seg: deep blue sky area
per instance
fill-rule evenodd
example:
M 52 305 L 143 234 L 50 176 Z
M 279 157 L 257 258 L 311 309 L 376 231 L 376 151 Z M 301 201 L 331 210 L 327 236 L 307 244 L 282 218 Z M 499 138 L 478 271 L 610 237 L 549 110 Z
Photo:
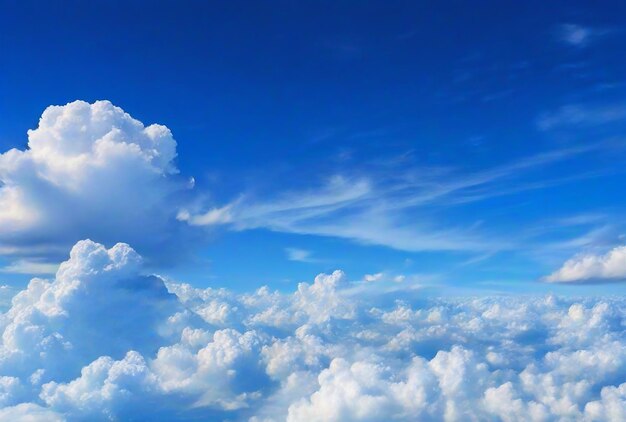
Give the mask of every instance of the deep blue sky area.
M 194 227 L 203 237 L 190 257 L 177 265 L 154 266 L 154 271 L 182 281 L 245 290 L 265 284 L 284 290 L 321 272 L 341 268 L 356 282 L 371 274 L 390 284 L 402 281 L 454 292 L 471 291 L 601 293 L 623 293 L 623 284 L 614 281 L 563 287 L 540 282 L 569 259 L 586 253 L 600 256 L 624 244 L 626 121 L 626 2 L 399 1 L 226 1 L 106 1 L 0 1 L 0 152 L 27 148 L 27 130 L 36 128 L 44 108 L 77 100 L 109 100 L 145 124 L 160 123 L 171 129 L 178 144 L 177 166 L 185 177 L 193 176 L 205 210 L 224 207 L 245 196 L 237 221 L 215 227 Z M 329 183 L 347 183 L 345 192 L 354 192 L 359 181 L 366 181 L 373 191 L 364 201 L 338 202 L 312 220 L 296 218 L 283 205 L 322 196 Z M 283 207 L 279 216 L 258 211 L 279 203 Z M 5 274 L 12 281 L 26 276 Z

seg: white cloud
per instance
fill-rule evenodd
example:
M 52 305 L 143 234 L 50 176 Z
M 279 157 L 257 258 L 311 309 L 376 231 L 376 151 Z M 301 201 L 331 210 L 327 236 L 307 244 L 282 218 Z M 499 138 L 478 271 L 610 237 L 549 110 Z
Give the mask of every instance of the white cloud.
M 55 274 L 58 268 L 58 264 L 49 263 L 33 261 L 24 259 L 20 259 L 4 267 L 0 268 L 0 272 L 4 273 L 25 274 L 35 275 L 44 274 Z
M 179 176 L 175 163 L 176 143 L 167 127 L 155 124 L 146 126 L 106 100 L 90 104 L 78 100 L 64 106 L 50 106 L 43 112 L 37 128 L 28 131 L 28 148 L 24 150 L 13 149 L 0 155 L 0 241 L 2 253 L 26 256 L 34 254 L 58 257 L 59 248 L 66 248 L 82 238 L 88 237 L 105 242 L 130 241 L 148 254 L 155 254 L 160 250 L 174 251 L 173 244 L 183 228 L 176 221 L 177 206 L 174 197 L 189 187 L 186 180 Z
M 377 282 L 383 280 L 385 276 L 386 275 L 381 272 L 380 273 L 370 274 L 365 274 L 363 280 L 366 282 Z
M 626 382 L 616 387 L 604 387 L 601 392 L 601 400 L 590 402 L 585 405 L 585 419 L 591 421 L 617 421 L 626 419 Z
M 565 262 L 561 268 L 544 278 L 547 282 L 559 283 L 578 282 L 593 282 L 626 281 L 626 246 L 621 246 L 613 249 L 603 255 L 585 254 L 578 255 Z
M 54 280 L 33 279 L 25 289 L 13 297 L 11 307 L 3 316 L 0 326 L 2 333 L 2 343 L 0 347 L 0 373 L 26 377 L 43 368 L 42 381 L 57 379 L 63 380 L 73 373 L 68 369 L 87 364 L 102 355 L 124 355 L 131 347 L 140 351 L 151 351 L 164 340 L 159 327 L 165 325 L 167 316 L 181 309 L 174 296 L 169 294 L 160 278 L 140 276 L 141 259 L 128 245 L 118 244 L 109 249 L 90 241 L 81 241 L 75 245 L 70 254 L 70 259 L 61 265 Z
M 371 274 L 365 274 L 363 277 L 363 281 L 367 283 L 382 282 L 388 282 L 401 283 L 407 280 L 407 276 L 402 274 L 398 274 L 396 275 L 390 274 L 383 272 Z M 409 278 L 417 282 L 421 277 L 414 275 Z
M 589 173 L 572 175 L 551 180 L 527 181 L 533 171 L 589 153 L 600 150 L 607 145 L 594 144 L 550 151 L 523 158 L 510 163 L 475 173 L 464 172 L 460 169 L 446 168 L 425 169 L 417 167 L 396 168 L 391 177 L 384 167 L 367 176 L 362 175 L 337 174 L 327 178 L 317 187 L 281 192 L 271 197 L 258 199 L 251 195 L 240 195 L 233 201 L 221 207 L 210 206 L 206 212 L 201 206 L 181 210 L 177 218 L 189 225 L 211 227 L 220 224 L 237 231 L 263 228 L 279 232 L 345 238 L 361 244 L 385 246 L 405 251 L 484 251 L 490 252 L 518 247 L 510 238 L 502 238 L 478 227 L 474 222 L 443 224 L 443 220 L 451 205 L 458 206 L 533 189 L 540 189 L 598 175 Z M 433 219 L 433 210 L 439 210 L 437 219 Z
M 317 261 L 312 255 L 311 251 L 306 250 L 298 248 L 286 248 L 285 250 L 287 257 L 290 261 L 303 262 L 315 262 Z
M 386 297 L 361 295 L 342 271 L 318 275 L 312 283 L 300 283 L 293 294 L 274 292 L 265 287 L 244 295 L 223 289 L 199 289 L 142 274 L 142 258 L 125 243 L 108 248 L 91 241 L 81 241 L 72 249 L 69 260 L 62 264 L 53 280 L 34 279 L 13 298 L 11 308 L 0 316 L 0 420 L 173 420 L 328 421 L 407 420 L 557 420 L 622 421 L 626 404 L 623 380 L 626 370 L 625 303 L 623 298 L 573 300 L 548 297 L 427 298 L 407 290 L 395 292 L 395 303 Z

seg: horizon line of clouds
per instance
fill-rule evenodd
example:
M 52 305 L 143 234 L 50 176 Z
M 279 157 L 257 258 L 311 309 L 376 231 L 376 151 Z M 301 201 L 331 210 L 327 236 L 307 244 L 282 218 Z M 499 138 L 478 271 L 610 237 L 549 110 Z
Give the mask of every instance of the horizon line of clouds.
M 352 284 L 341 271 L 317 275 L 312 282 L 301 282 L 293 292 L 283 293 L 262 287 L 251 293 L 236 293 L 227 289 L 201 289 L 143 274 L 143 260 L 127 243 L 108 247 L 86 240 L 77 243 L 52 280 L 33 278 L 27 288 L 17 293 L 0 321 L 0 419 L 45 421 L 119 419 L 191 419 L 269 421 L 364 421 L 425 419 L 454 421 L 479 419 L 621 421 L 626 414 L 626 383 L 622 383 L 626 364 L 624 298 L 561 298 L 551 295 L 527 297 L 440 298 L 429 300 L 405 290 L 389 290 L 384 294 L 369 294 L 382 280 Z

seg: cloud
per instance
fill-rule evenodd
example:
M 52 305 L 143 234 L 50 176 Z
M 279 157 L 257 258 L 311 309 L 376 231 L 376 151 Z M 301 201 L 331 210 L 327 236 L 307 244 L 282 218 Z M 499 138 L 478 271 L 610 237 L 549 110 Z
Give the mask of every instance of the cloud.
M 586 47 L 598 39 L 614 31 L 604 28 L 594 28 L 577 24 L 567 23 L 566 24 L 562 24 L 557 27 L 555 32 L 557 40 L 572 47 L 578 48 L 582 48 Z
M 549 130 L 561 127 L 568 127 L 595 126 L 626 120 L 626 106 L 619 104 L 600 106 L 592 106 L 576 104 L 572 104 L 563 106 L 552 112 L 542 114 L 537 122 L 539 129 L 544 130 Z
M 85 365 L 103 355 L 124 355 L 131 347 L 142 352 L 152 352 L 164 340 L 160 330 L 169 315 L 179 310 L 178 302 L 166 289 L 160 279 L 140 275 L 141 259 L 128 245 L 118 244 L 109 249 L 90 241 L 81 241 L 72 248 L 69 260 L 61 264 L 54 280 L 33 279 L 26 289 L 13 296 L 11 308 L 4 314 L 0 328 L 3 332 L 0 350 L 0 367 L 3 374 L 29 379 L 29 384 L 39 384 L 49 380 L 65 381 L 80 366 Z
M 188 181 L 181 177 L 175 163 L 176 143 L 169 128 L 155 124 L 146 126 L 106 100 L 92 103 L 76 101 L 63 106 L 50 106 L 43 112 L 37 128 L 28 131 L 28 146 L 25 150 L 12 149 L 0 155 L 0 253 L 25 257 L 39 256 L 58 258 L 61 252 L 82 238 L 89 237 L 104 242 L 130 241 L 151 257 L 161 251 L 173 251 L 185 227 L 176 221 L 177 203 L 175 198 L 189 188 Z
M 0 268 L 0 272 L 4 273 L 25 274 L 55 274 L 58 268 L 58 264 L 54 264 L 50 263 L 40 262 L 22 259 L 14 262 L 4 267 Z
M 366 282 L 377 282 L 383 280 L 385 276 L 383 273 L 377 273 L 373 274 L 365 274 L 363 280 Z
M 280 232 L 345 238 L 361 244 L 385 246 L 404 251 L 463 251 L 468 252 L 512 249 L 517 246 L 511 241 L 480 230 L 473 223 L 465 225 L 457 223 L 444 224 L 433 218 L 433 210 L 441 211 L 436 214 L 442 219 L 451 208 L 529 190 L 546 188 L 593 175 L 579 174 L 552 180 L 529 181 L 521 179 L 536 177 L 538 169 L 576 158 L 584 154 L 600 150 L 607 145 L 593 144 L 544 152 L 483 171 L 468 174 L 457 169 L 442 169 L 396 168 L 393 174 L 401 173 L 401 177 L 389 176 L 389 172 L 381 171 L 369 177 L 339 174 L 326 178 L 325 182 L 315 188 L 282 192 L 265 199 L 257 199 L 250 195 L 241 195 L 235 200 L 221 207 L 209 207 L 209 211 L 183 208 L 177 217 L 191 226 L 213 227 L 220 224 L 237 231 L 263 229 Z
M 399 274 L 395 275 L 382 272 L 371 274 L 365 274 L 363 277 L 363 281 L 367 283 L 390 282 L 401 283 L 407 280 L 407 276 L 403 274 Z M 413 281 L 418 281 L 421 277 L 413 275 L 409 278 Z
M 562 267 L 545 278 L 545 281 L 554 283 L 597 282 L 626 281 L 626 246 L 618 246 L 603 255 L 583 254 L 574 257 L 565 262 Z
M 0 419 L 15 420 L 223 420 L 278 421 L 473 420 L 557 420 L 622 421 L 626 404 L 626 341 L 623 330 L 625 303 L 623 298 L 588 298 L 581 300 L 547 297 L 428 298 L 409 290 L 395 292 L 395 300 L 356 292 L 343 271 L 318 275 L 312 283 L 300 283 L 294 293 L 271 292 L 266 286 L 248 294 L 221 289 L 202 289 L 144 274 L 143 260 L 128 244 L 117 244 L 109 248 L 90 241 L 78 241 L 52 281 L 34 278 L 0 317 Z
M 579 25 L 573 24 L 563 24 L 558 27 L 557 32 L 558 38 L 561 42 L 577 47 L 583 47 L 587 45 L 591 39 L 594 33 L 594 31 L 590 28 Z
M 312 253 L 307 250 L 296 248 L 286 248 L 285 250 L 287 257 L 290 261 L 305 262 L 317 262 L 317 260 L 312 257 Z

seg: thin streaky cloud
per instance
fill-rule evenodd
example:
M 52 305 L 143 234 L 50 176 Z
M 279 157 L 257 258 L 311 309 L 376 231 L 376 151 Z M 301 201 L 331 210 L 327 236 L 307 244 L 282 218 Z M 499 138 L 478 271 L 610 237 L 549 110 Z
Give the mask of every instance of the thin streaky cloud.
M 18 274 L 37 275 L 55 274 L 58 268 L 59 264 L 24 260 L 18 260 L 0 268 L 0 273 Z
M 420 207 L 432 208 L 482 201 L 498 196 L 551 187 L 602 174 L 591 172 L 535 182 L 513 182 L 530 172 L 607 147 L 608 143 L 597 143 L 544 152 L 476 173 L 464 174 L 448 169 L 429 175 L 416 169 L 399 178 L 394 175 L 386 180 L 382 177 L 356 178 L 336 176 L 320 188 L 289 192 L 277 195 L 275 199 L 255 201 L 245 194 L 236 201 L 223 207 L 196 214 L 184 210 L 184 219 L 193 225 L 212 225 L 220 222 L 208 217 L 223 209 L 229 209 L 229 227 L 238 231 L 263 228 L 279 232 L 316 235 L 349 239 L 361 244 L 380 245 L 403 251 L 447 250 L 492 252 L 520 247 L 513 241 L 483 234 L 478 227 L 461 224 L 444 228 L 425 217 L 420 218 Z M 201 224 L 204 219 L 210 220 L 210 224 Z M 506 180 L 507 186 L 498 185 Z

